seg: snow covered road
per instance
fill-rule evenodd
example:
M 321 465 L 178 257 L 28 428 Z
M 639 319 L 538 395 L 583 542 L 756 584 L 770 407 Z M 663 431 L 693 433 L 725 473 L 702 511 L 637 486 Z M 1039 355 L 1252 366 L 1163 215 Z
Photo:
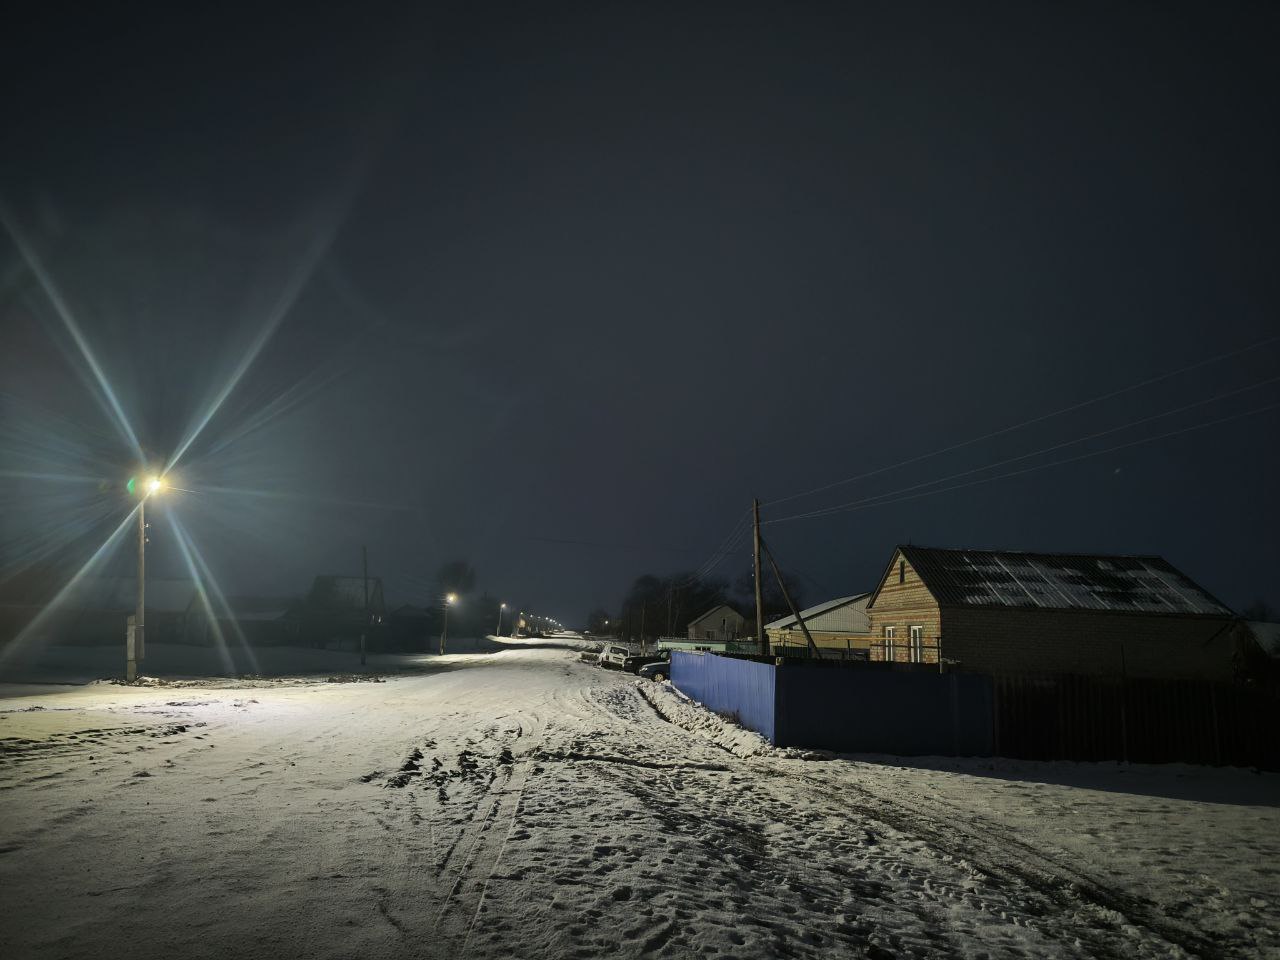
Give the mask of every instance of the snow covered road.
M 659 689 L 582 664 L 567 650 L 533 648 L 447 659 L 447 669 L 382 682 L 131 688 L 97 685 L 45 693 L 21 689 L 0 703 L 0 957 L 391 957 L 1280 956 L 1280 777 L 1235 771 L 936 761 L 805 760 L 750 748 L 750 741 Z

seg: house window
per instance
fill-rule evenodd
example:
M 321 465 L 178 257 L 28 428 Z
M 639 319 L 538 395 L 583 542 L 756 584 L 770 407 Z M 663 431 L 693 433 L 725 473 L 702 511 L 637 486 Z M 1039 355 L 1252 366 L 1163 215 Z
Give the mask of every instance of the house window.
M 884 640 L 885 660 L 891 662 L 895 659 L 895 651 L 894 642 L 896 634 L 896 626 L 884 626 Z
M 899 575 L 899 583 L 904 585 L 905 581 L 905 561 L 900 559 L 898 571 Z
M 919 663 L 923 662 L 923 627 L 919 625 L 913 625 L 909 627 L 909 643 L 910 661 L 914 663 Z
M 712 642 L 715 638 L 715 634 L 713 630 L 705 630 L 705 639 Z

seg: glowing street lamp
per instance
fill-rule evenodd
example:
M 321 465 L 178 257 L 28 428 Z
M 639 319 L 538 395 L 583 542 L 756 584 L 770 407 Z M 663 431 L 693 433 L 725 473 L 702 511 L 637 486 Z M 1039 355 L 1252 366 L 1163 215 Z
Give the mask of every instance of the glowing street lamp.
M 141 498 L 138 509 L 138 548 L 136 605 L 131 637 L 126 637 L 126 680 L 131 682 L 137 679 L 138 664 L 145 660 L 145 554 L 146 536 L 145 503 L 148 498 L 162 493 L 167 484 L 164 476 L 150 475 L 144 481 L 140 492 Z M 138 491 L 138 477 L 131 477 L 125 487 L 131 495 Z
M 503 611 L 505 610 L 507 605 L 503 601 L 499 606 L 497 625 L 495 629 L 495 636 L 500 636 Z
M 443 606 L 443 620 L 439 651 L 441 655 L 445 655 L 446 644 L 448 611 L 449 607 L 457 602 L 457 595 L 452 592 L 445 594 Z

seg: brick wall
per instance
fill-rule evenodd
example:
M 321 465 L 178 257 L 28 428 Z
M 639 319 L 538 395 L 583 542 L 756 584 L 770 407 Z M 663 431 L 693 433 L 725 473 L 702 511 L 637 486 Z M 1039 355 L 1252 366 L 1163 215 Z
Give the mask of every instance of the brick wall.
M 1052 674 L 1119 675 L 1123 671 L 1134 677 L 1196 678 L 1223 681 L 1233 679 L 1235 643 L 1228 619 L 990 608 L 947 608 L 942 609 L 942 657 L 958 660 L 965 671 L 1017 674 L 1024 673 Z
M 937 663 L 937 639 L 941 636 L 942 620 L 939 605 L 910 564 L 896 551 L 894 558 L 867 612 L 871 623 L 871 660 L 886 660 L 884 640 L 886 626 L 895 627 L 893 659 L 898 662 L 908 662 L 910 658 L 909 643 L 911 625 L 923 626 L 923 662 Z M 951 656 L 944 650 L 943 656 Z

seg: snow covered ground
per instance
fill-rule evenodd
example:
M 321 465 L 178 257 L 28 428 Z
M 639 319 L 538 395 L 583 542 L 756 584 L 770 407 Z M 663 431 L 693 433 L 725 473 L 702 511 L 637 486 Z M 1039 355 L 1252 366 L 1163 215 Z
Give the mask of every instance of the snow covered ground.
M 26 686 L 0 690 L 0 957 L 503 957 L 1280 956 L 1280 777 L 1235 770 L 813 756 L 775 751 L 661 686 L 581 664 L 573 650 L 532 644 L 423 660 L 416 671 L 397 673 L 386 662 L 377 682 L 324 682 L 326 677 L 159 686 Z

